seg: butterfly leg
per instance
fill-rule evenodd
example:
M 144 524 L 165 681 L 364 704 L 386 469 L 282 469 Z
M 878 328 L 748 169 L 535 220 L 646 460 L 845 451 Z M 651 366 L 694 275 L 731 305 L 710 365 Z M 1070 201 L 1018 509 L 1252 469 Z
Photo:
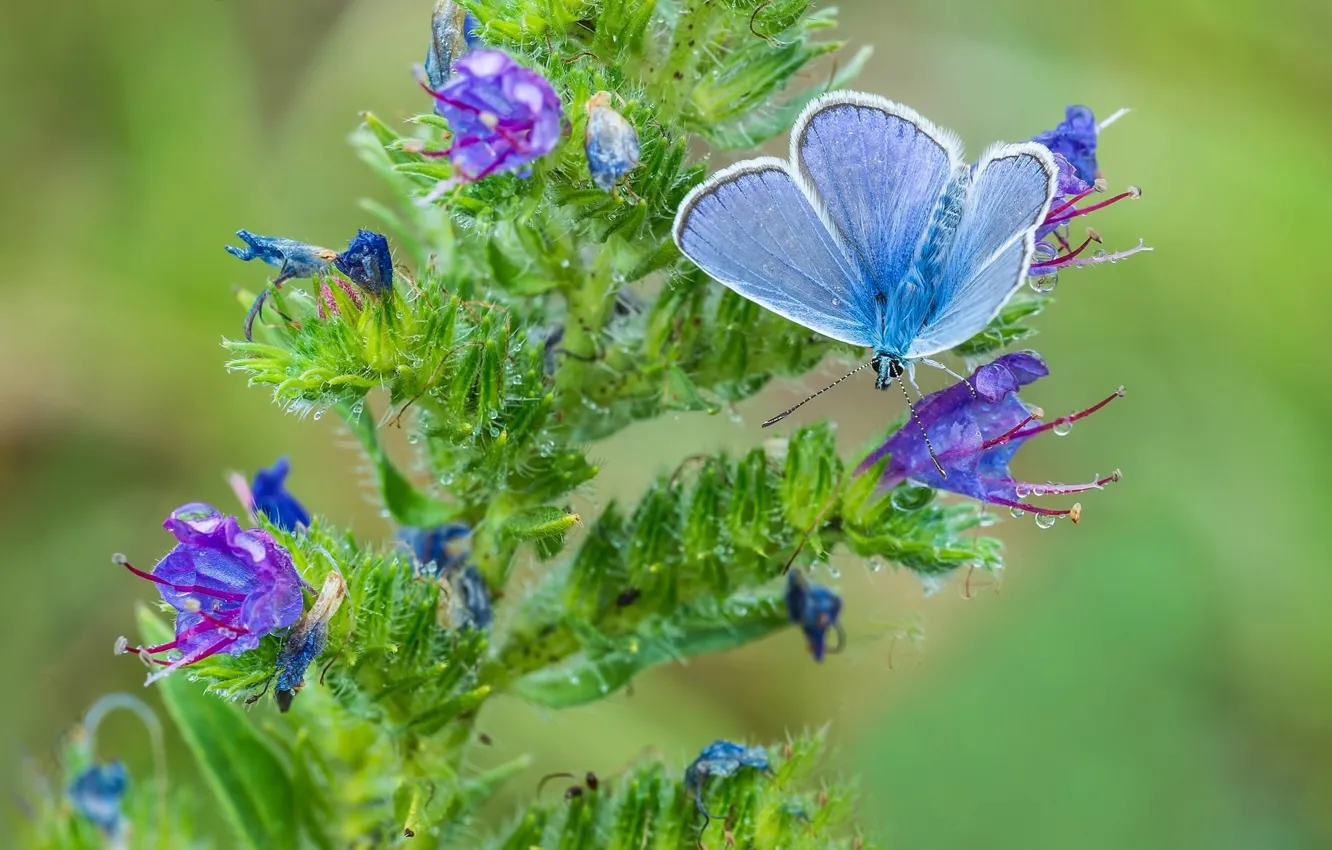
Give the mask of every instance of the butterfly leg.
M 974 388 L 968 380 L 954 371 L 945 364 L 930 358 L 919 358 L 920 362 L 941 370 L 945 372 L 962 383 L 966 383 L 970 390 L 974 399 L 977 396 Z

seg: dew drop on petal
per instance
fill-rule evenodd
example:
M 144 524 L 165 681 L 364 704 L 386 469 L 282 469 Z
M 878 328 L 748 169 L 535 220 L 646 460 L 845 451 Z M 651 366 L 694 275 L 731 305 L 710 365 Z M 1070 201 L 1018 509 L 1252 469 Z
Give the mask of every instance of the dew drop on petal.
M 1057 518 L 1055 515 L 1047 514 L 1037 514 L 1035 517 L 1035 522 L 1038 528 L 1047 529 L 1055 525 Z
M 1022 508 L 1012 507 L 1010 509 L 1010 515 L 1015 518 L 1020 518 L 1024 516 L 1026 512 Z

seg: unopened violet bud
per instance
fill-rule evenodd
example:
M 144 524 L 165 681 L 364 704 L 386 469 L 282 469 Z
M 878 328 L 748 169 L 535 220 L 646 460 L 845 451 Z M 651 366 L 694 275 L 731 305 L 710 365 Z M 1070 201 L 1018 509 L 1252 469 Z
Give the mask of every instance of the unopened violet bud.
M 337 268 L 353 282 L 371 295 L 381 296 L 392 293 L 394 272 L 391 254 L 387 240 L 383 235 L 361 228 L 350 241 L 347 250 L 336 256 L 334 262 Z
M 95 825 L 102 833 L 112 839 L 119 838 L 127 828 L 127 820 L 123 810 L 123 802 L 129 786 L 129 775 L 123 763 L 118 760 L 106 763 L 93 763 L 79 772 L 71 781 L 66 792 L 75 811 Z
M 344 319 L 352 319 L 348 316 L 342 316 L 337 299 L 330 284 L 326 280 L 320 282 L 316 307 L 318 316 L 321 320 L 325 320 L 332 316 L 338 316 Z M 357 311 L 364 307 L 364 296 L 355 286 L 345 279 L 335 275 L 332 282 L 347 298 Z
M 311 520 L 310 514 L 304 507 L 284 486 L 290 468 L 289 459 L 285 456 L 278 459 L 271 468 L 257 470 L 250 486 L 252 504 L 251 508 L 254 513 L 263 515 L 276 526 L 286 531 L 293 531 L 300 527 L 309 527 Z
M 414 558 L 417 574 L 432 578 L 438 578 L 443 574 L 454 570 L 467 560 L 469 552 L 464 549 L 455 549 L 450 545 L 470 535 L 470 529 L 466 524 L 454 523 L 441 525 L 426 529 L 405 526 L 398 531 L 398 538 L 410 549 Z
M 296 623 L 288 633 L 276 661 L 275 699 L 281 712 L 288 710 L 295 695 L 303 686 L 306 672 L 327 646 L 329 622 L 339 608 L 347 592 L 345 580 L 338 571 L 331 571 L 327 576 L 320 592 L 312 606 Z
M 585 137 L 585 152 L 588 165 L 594 183 L 603 190 L 610 191 L 640 162 L 640 148 L 638 136 L 633 126 L 617 111 L 611 106 L 611 94 L 606 91 L 600 91 L 587 101 L 587 119 Z
M 810 653 L 816 662 L 822 662 L 825 652 L 833 654 L 840 652 L 845 642 L 844 633 L 838 620 L 842 606 L 842 599 L 830 589 L 823 586 L 809 583 L 798 570 L 791 570 L 788 574 L 788 584 L 785 598 L 790 620 L 801 628 L 806 638 Z M 838 635 L 838 643 L 835 649 L 826 647 L 826 634 L 831 629 Z

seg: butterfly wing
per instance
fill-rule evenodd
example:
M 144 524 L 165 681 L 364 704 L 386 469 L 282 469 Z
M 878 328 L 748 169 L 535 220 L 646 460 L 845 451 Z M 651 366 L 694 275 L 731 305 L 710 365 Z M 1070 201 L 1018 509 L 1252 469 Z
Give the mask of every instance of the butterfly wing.
M 876 96 L 852 92 L 834 92 L 816 99 L 803 111 L 791 133 L 791 166 L 815 201 L 827 226 L 836 234 L 870 286 L 857 292 L 861 311 L 874 316 L 881 336 L 874 343 L 885 350 L 901 353 L 920 327 L 919 317 L 930 293 L 907 283 L 908 271 L 935 218 L 935 210 L 947 185 L 963 166 L 961 143 L 953 133 L 941 129 L 907 107 Z
M 708 274 L 741 295 L 774 312 L 826 336 L 855 345 L 867 346 L 873 343 L 872 313 L 863 312 L 857 294 L 866 287 L 857 269 L 782 160 L 769 157 L 745 161 L 719 172 L 691 191 L 680 206 L 672 234 L 681 251 Z
M 1057 169 L 1052 156 L 1042 145 L 1027 143 L 994 147 L 981 159 L 971 180 L 960 217 L 925 321 L 907 353 L 908 358 L 926 357 L 953 347 L 972 337 L 987 325 L 1022 283 L 1034 252 L 1036 226 L 1045 218 L 1055 193 Z

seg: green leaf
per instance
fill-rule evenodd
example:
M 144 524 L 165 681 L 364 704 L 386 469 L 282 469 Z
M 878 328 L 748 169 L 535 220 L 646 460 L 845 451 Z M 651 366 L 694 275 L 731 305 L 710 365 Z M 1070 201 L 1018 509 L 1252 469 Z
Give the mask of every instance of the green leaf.
M 203 686 L 189 681 L 183 672 L 164 677 L 156 686 L 168 711 L 192 753 L 199 768 L 243 846 L 263 850 L 275 847 L 295 847 L 299 842 L 297 807 L 292 780 L 270 742 L 255 729 L 242 710 L 232 703 L 204 693 Z M 171 640 L 171 630 L 147 608 L 141 606 L 138 612 L 140 629 L 146 644 L 154 645 Z
M 374 417 L 364 410 L 357 413 L 345 405 L 339 405 L 339 410 L 349 427 L 360 439 L 369 458 L 374 464 L 379 480 L 381 493 L 386 507 L 395 521 L 402 525 L 423 528 L 431 528 L 451 521 L 454 517 L 449 508 L 417 490 L 395 466 L 384 451 L 378 440 Z
M 697 610 L 683 610 L 666 622 L 644 622 L 634 635 L 601 641 L 610 646 L 590 646 L 559 667 L 540 669 L 516 681 L 509 689 L 512 693 L 546 708 L 566 708 L 600 700 L 627 684 L 634 676 L 655 665 L 692 656 L 729 650 L 762 638 L 789 625 L 781 592 L 774 590 L 755 595 L 748 592 L 731 597 L 720 609 L 708 607 Z M 599 637 L 590 627 L 584 627 L 580 636 L 586 645 L 598 641 Z

